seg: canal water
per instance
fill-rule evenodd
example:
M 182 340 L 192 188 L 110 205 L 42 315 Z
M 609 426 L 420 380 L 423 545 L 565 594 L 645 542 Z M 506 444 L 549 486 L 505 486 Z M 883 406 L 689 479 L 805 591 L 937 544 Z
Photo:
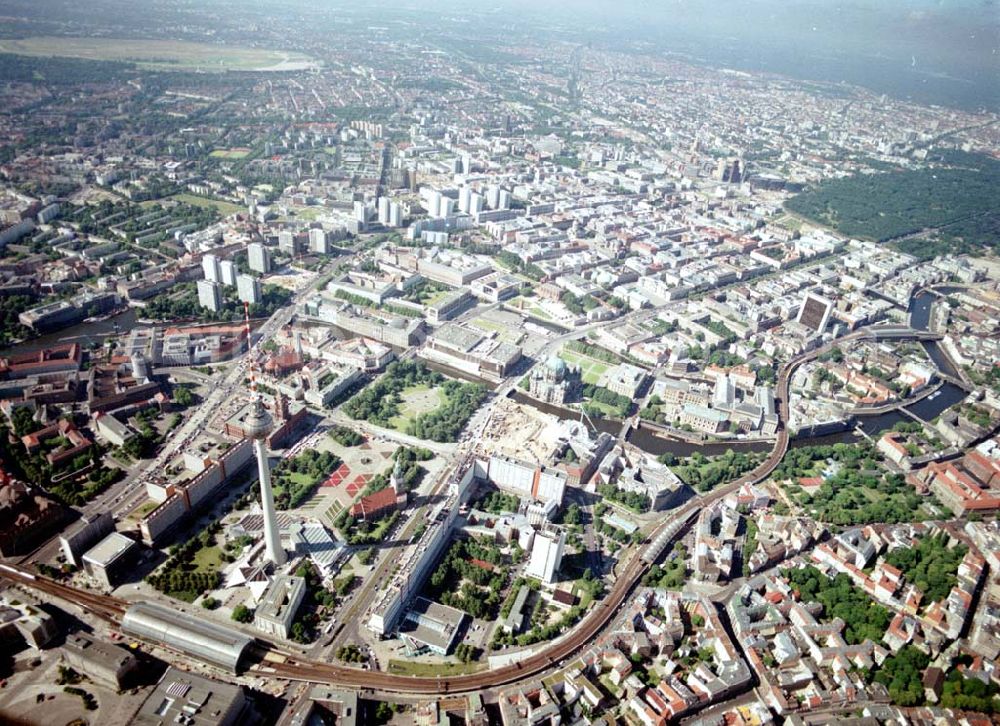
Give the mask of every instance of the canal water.
M 129 309 L 102 321 L 85 322 L 40 336 L 17 346 L 16 350 L 26 352 L 75 341 L 85 347 L 103 343 L 106 338 L 127 335 L 137 324 L 137 310 Z M 742 440 L 702 444 L 667 438 L 647 427 L 631 430 L 628 440 L 642 450 L 655 455 L 671 453 L 679 457 L 689 456 L 697 451 L 710 456 L 724 453 L 728 450 L 754 452 L 771 450 L 771 442 Z M 930 421 L 965 397 L 966 391 L 947 381 L 936 394 L 907 408 L 925 421 Z M 912 422 L 912 418 L 898 411 L 878 415 L 859 417 L 858 424 L 867 435 L 873 436 L 901 422 Z M 910 300 L 911 326 L 919 330 L 928 330 L 932 304 L 939 298 L 924 291 Z M 580 419 L 579 411 L 534 400 L 518 389 L 510 395 L 516 401 L 564 419 Z M 812 445 L 856 442 L 861 437 L 852 430 L 823 435 L 798 437 L 791 442 L 792 447 Z M 935 341 L 925 341 L 923 345 L 932 361 L 945 373 L 958 377 L 957 371 Z M 431 361 L 424 361 L 429 367 L 451 376 L 496 388 L 496 384 Z M 617 436 L 623 423 L 615 419 L 595 418 L 592 422 L 595 429 Z M 335 337 L 342 340 L 357 336 L 333 325 Z M 555 332 L 563 332 L 558 325 L 546 325 Z M 951 288 L 938 288 L 944 294 L 949 294 Z
M 103 321 L 84 322 L 39 336 L 7 349 L 0 350 L 3 355 L 13 352 L 30 352 L 68 343 L 78 343 L 84 348 L 88 348 L 95 344 L 101 345 L 107 337 L 127 336 L 136 325 L 137 310 L 130 308 Z

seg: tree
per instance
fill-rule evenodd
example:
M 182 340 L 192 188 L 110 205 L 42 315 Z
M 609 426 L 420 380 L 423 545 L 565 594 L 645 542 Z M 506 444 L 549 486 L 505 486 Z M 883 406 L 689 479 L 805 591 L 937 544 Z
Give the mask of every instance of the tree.
M 242 604 L 235 606 L 231 616 L 234 621 L 242 623 L 247 623 L 252 622 L 254 615 L 253 609 L 249 608 Z
M 575 503 L 571 503 L 565 511 L 562 518 L 563 524 L 572 525 L 580 524 L 582 519 L 581 508 Z
M 174 388 L 174 400 L 177 405 L 186 408 L 190 406 L 194 403 L 194 396 L 188 386 L 178 386 Z

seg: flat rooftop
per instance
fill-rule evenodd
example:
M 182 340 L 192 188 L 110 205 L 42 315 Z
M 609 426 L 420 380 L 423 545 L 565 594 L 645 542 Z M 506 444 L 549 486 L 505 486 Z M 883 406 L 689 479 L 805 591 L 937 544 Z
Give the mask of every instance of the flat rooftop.
M 125 554 L 131 549 L 138 546 L 136 542 L 128 537 L 118 532 L 112 532 L 84 554 L 83 559 L 101 567 L 106 567 Z
M 212 680 L 190 672 L 181 671 L 171 666 L 135 716 L 134 723 L 143 724 L 162 724 L 183 723 L 189 726 L 207 726 L 222 723 L 233 723 L 246 702 L 241 686 Z
M 413 602 L 399 626 L 399 634 L 427 646 L 447 652 L 450 648 L 466 616 L 463 611 L 431 601 L 419 596 Z

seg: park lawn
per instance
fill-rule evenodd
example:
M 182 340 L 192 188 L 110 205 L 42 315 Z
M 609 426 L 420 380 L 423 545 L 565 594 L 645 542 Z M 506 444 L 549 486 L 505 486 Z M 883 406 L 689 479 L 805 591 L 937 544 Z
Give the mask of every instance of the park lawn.
M 612 365 L 599 361 L 579 353 L 563 348 L 558 356 L 571 365 L 578 365 L 581 370 L 581 377 L 584 383 L 588 383 L 594 385 L 598 385 L 600 380 L 603 375 Z
M 200 549 L 194 556 L 193 561 L 196 567 L 196 571 L 204 571 L 211 572 L 219 570 L 222 564 L 221 556 L 222 552 L 218 546 L 214 545 L 213 546 Z
M 389 660 L 388 671 L 393 674 L 428 677 L 443 676 L 450 676 L 474 673 L 484 670 L 487 665 L 483 663 L 426 663 L 398 660 Z
M 313 482 L 313 478 L 307 474 L 300 472 L 291 472 L 286 475 L 289 480 L 297 484 L 305 486 L 311 485 Z
M 874 504 L 889 499 L 888 495 L 876 489 L 864 488 L 856 488 L 855 491 L 860 491 L 863 496 L 870 502 Z M 922 503 L 913 515 L 922 519 L 928 519 L 934 517 L 934 510 L 926 505 Z
M 208 155 L 212 158 L 216 158 L 237 160 L 245 158 L 249 155 L 250 150 L 245 148 L 235 148 L 231 149 L 215 149 Z
M 70 37 L 66 36 L 34 36 L 23 38 L 6 38 L 0 41 L 0 52 L 39 57 L 66 57 L 102 61 L 114 61 L 135 63 L 145 67 L 166 70 L 192 70 L 215 71 L 268 69 L 287 61 L 294 62 L 307 61 L 307 57 L 301 54 L 273 50 L 174 40 Z
M 371 537 L 377 542 L 381 542 L 385 537 L 388 531 L 396 522 L 391 516 L 387 516 L 379 520 L 377 526 L 371 530 Z
M 440 407 L 444 401 L 440 391 L 431 388 L 426 384 L 420 384 L 403 390 L 400 395 L 403 400 L 399 414 L 390 419 L 390 425 L 396 430 L 405 431 L 407 425 L 419 415 L 433 411 Z
M 432 305 L 445 298 L 453 292 L 452 288 L 447 290 L 441 290 L 432 294 L 422 301 L 422 304 L 426 306 Z
M 242 207 L 227 201 L 205 197 L 187 193 L 180 193 L 169 197 L 173 200 L 190 204 L 194 206 L 206 208 L 215 208 L 221 214 L 225 216 L 245 211 Z
M 298 207 L 294 208 L 295 216 L 297 219 L 309 221 L 315 221 L 326 214 L 326 210 L 322 207 L 316 206 L 310 206 L 308 207 Z
M 588 399 L 585 403 L 590 407 L 596 408 L 601 411 L 606 416 L 614 418 L 618 418 L 620 414 L 616 408 L 605 403 Z

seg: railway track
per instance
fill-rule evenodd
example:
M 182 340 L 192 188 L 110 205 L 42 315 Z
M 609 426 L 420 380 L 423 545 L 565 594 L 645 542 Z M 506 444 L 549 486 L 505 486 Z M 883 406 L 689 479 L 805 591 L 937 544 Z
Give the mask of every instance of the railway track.
M 577 626 L 566 636 L 518 662 L 479 673 L 444 677 L 404 676 L 312 661 L 258 640 L 249 650 L 254 662 L 249 668 L 250 673 L 362 690 L 424 695 L 455 695 L 487 688 L 508 685 L 534 678 L 582 653 L 611 621 L 661 552 L 647 554 L 648 549 L 636 553 L 603 600 L 586 614 Z M 709 493 L 694 498 L 674 512 L 655 529 L 647 540 L 647 545 L 669 527 L 676 527 L 673 538 L 706 506 L 723 498 L 748 483 L 757 483 L 771 474 L 787 452 L 789 440 L 785 424 L 788 419 L 790 378 L 799 366 L 838 345 L 866 334 L 863 329 L 791 359 L 780 371 L 776 388 L 779 417 L 783 426 L 767 459 L 753 471 Z M 129 604 L 119 599 L 74 588 L 8 565 L 0 565 L 0 575 L 25 586 L 39 590 L 84 608 L 111 622 L 120 623 Z

